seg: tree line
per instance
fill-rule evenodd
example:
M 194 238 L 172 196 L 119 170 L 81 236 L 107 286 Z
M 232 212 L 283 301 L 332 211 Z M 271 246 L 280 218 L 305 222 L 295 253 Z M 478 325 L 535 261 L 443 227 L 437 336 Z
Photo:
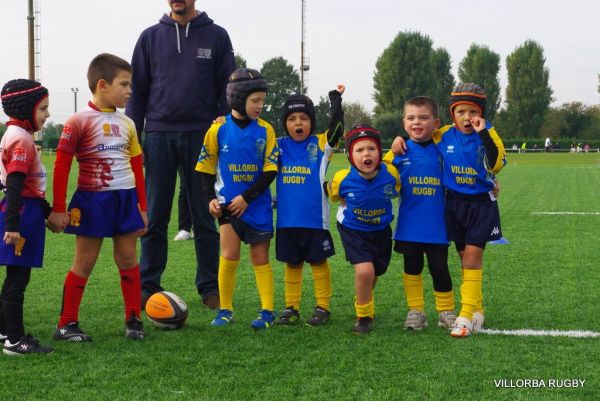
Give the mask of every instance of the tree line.
M 549 74 L 542 46 L 533 40 L 527 40 L 512 51 L 506 58 L 508 82 L 503 99 L 499 82 L 501 56 L 486 46 L 474 42 L 458 65 L 458 81 L 477 83 L 485 89 L 488 95 L 486 118 L 491 121 L 506 140 L 519 141 L 527 139 L 531 142 L 548 137 L 565 140 L 575 139 L 600 144 L 600 107 L 587 105 L 581 102 L 565 103 L 557 107 L 551 107 L 553 92 L 549 84 Z M 371 114 L 360 102 L 344 102 L 346 126 L 361 122 L 370 123 L 379 129 L 387 143 L 403 131 L 401 119 L 404 101 L 414 96 L 429 95 L 440 105 L 440 117 L 443 124 L 451 123 L 447 102 L 450 93 L 457 81 L 452 72 L 452 59 L 444 48 L 434 48 L 432 38 L 419 32 L 399 32 L 378 58 L 373 79 L 375 107 Z M 281 125 L 281 108 L 288 96 L 300 92 L 301 83 L 298 71 L 284 57 L 274 57 L 264 62 L 260 70 L 269 84 L 269 91 L 261 117 L 277 127 Z M 329 101 L 324 95 L 315 102 L 318 132 L 325 130 L 328 120 Z M 55 148 L 62 129 L 62 124 L 47 124 L 44 128 L 43 147 Z M 247 62 L 240 53 L 235 55 L 236 67 L 246 67 Z M 6 128 L 0 123 L 0 137 Z M 597 89 L 600 94 L 600 74 L 598 74 L 599 84 Z

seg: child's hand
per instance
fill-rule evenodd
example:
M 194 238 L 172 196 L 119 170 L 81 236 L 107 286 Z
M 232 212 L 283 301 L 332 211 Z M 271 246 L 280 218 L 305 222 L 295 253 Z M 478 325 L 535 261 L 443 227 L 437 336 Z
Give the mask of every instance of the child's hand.
M 343 94 L 345 91 L 345 85 L 341 84 L 338 84 L 337 87 L 337 91 L 341 94 Z
M 471 123 L 472 125 L 474 130 L 479 133 L 481 131 L 486 128 L 486 120 L 482 118 L 477 116 L 471 118 Z
M 222 213 L 222 211 L 220 207 L 219 202 L 217 199 L 212 199 L 209 203 L 209 211 L 211 215 L 215 218 L 217 218 L 221 217 Z
M 11 245 L 16 244 L 21 237 L 19 232 L 10 232 L 6 231 L 4 235 L 4 241 L 7 245 Z
M 391 149 L 394 155 L 403 155 L 406 153 L 407 147 L 405 140 L 401 136 L 397 136 L 393 141 Z
M 49 229 L 54 233 L 59 233 L 63 231 L 70 221 L 68 214 L 64 212 L 51 212 L 47 220 L 46 224 Z
M 144 236 L 147 233 L 148 223 L 147 211 L 140 211 L 141 216 L 145 226 L 137 231 L 137 236 L 140 237 Z
M 499 181 L 495 178 L 494 179 L 494 187 L 491 192 L 496 199 L 499 195 L 500 191 L 500 185 Z
M 218 123 L 222 124 L 226 122 L 226 117 L 224 116 L 218 116 L 218 117 L 214 119 L 212 123 L 214 124 Z
M 248 204 L 241 195 L 237 195 L 231 202 L 228 207 L 228 211 L 234 216 L 236 217 L 240 217 L 248 207 Z

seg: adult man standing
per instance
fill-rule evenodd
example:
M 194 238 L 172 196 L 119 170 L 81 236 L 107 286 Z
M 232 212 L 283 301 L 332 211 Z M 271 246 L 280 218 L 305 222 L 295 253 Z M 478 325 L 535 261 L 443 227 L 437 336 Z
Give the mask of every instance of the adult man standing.
M 135 122 L 138 134 L 145 132 L 143 147 L 145 160 L 149 226 L 147 234 L 141 239 L 142 306 L 151 294 L 161 290 L 161 277 L 166 267 L 168 246 L 167 231 L 171 213 L 178 167 L 181 166 L 183 173 L 182 179 L 187 191 L 192 217 L 197 265 L 195 283 L 204 304 L 211 309 L 217 309 L 219 305 L 217 277 L 218 271 L 219 237 L 214 220 L 209 214 L 199 175 L 194 170 L 205 134 L 215 116 L 228 114 L 229 109 L 225 99 L 226 84 L 235 64 L 231 42 L 225 29 L 213 23 L 206 13 L 195 11 L 195 0 L 167 0 L 172 12 L 163 15 L 159 23 L 143 30 L 136 44 L 131 62 L 133 69 L 132 94 L 126 107 L 126 113 Z

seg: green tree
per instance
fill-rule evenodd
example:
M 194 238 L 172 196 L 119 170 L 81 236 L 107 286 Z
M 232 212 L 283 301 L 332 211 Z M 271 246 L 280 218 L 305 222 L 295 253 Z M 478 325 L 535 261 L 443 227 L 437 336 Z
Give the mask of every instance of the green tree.
M 434 86 L 433 90 L 430 93 L 430 97 L 437 102 L 439 109 L 439 114 L 442 124 L 447 124 L 452 122 L 448 106 L 448 98 L 455 84 L 455 80 L 453 75 L 451 72 L 451 58 L 448 52 L 442 48 L 438 48 L 433 51 L 432 56 L 432 63 L 437 79 L 433 82 Z
M 352 101 L 350 102 L 344 102 L 343 106 L 344 112 L 344 125 L 347 130 L 353 126 L 359 123 L 365 123 L 373 126 L 373 118 L 371 114 L 360 102 L 356 101 Z
M 330 104 L 329 100 L 325 97 L 321 96 L 318 103 L 314 105 L 315 109 L 316 127 L 315 132 L 319 133 L 324 132 L 327 128 L 330 116 L 329 115 Z
M 61 133 L 64 126 L 63 124 L 48 123 L 44 126 L 43 130 L 42 143 L 42 147 L 46 149 L 56 149 L 58 144 Z
M 389 147 L 395 137 L 401 135 L 405 134 L 404 131 L 402 121 L 402 114 L 400 110 L 395 112 L 391 112 L 379 114 L 374 117 L 374 126 L 380 131 L 382 138 L 382 142 L 384 143 L 384 147 Z
M 582 138 L 582 135 L 588 127 L 593 122 L 593 116 L 591 112 L 591 108 L 580 102 L 570 102 L 562 105 L 558 110 L 564 123 L 564 124 L 560 132 L 560 137 L 567 137 Z
M 2 137 L 5 132 L 7 128 L 7 126 L 1 123 L 0 124 L 0 138 Z
M 432 49 L 432 41 L 429 37 L 418 32 L 400 32 L 377 60 L 374 81 L 375 116 L 389 113 L 396 114 L 402 113 L 404 102 L 412 97 L 420 95 L 429 95 L 439 103 L 442 111 L 454 83 L 454 78 L 451 73 L 451 64 L 450 57 L 445 49 Z M 380 121 L 395 121 L 388 116 Z
M 508 74 L 508 84 L 506 90 L 506 110 L 510 127 L 516 135 L 525 137 L 538 135 L 552 99 L 552 90 L 549 85 L 549 72 L 545 64 L 545 59 L 543 49 L 539 44 L 529 39 L 522 45 L 516 48 L 506 59 Z
M 236 53 L 234 56 L 235 62 L 235 67 L 236 69 L 241 68 L 246 68 L 247 66 L 247 62 L 241 54 Z
M 267 60 L 263 65 L 261 71 L 268 84 L 268 93 L 265 102 L 265 107 L 261 115 L 262 118 L 271 123 L 277 132 L 280 131 L 281 123 L 281 109 L 287 98 L 291 95 L 296 93 L 300 93 L 300 78 L 298 73 L 291 64 L 290 64 L 282 57 L 277 57 Z
M 468 50 L 466 55 L 460 63 L 458 71 L 458 75 L 461 82 L 470 82 L 475 83 L 481 86 L 485 89 L 487 96 L 486 119 L 493 121 L 500 106 L 501 101 L 500 90 L 500 85 L 498 75 L 500 68 L 500 56 L 488 48 L 487 46 L 472 44 Z

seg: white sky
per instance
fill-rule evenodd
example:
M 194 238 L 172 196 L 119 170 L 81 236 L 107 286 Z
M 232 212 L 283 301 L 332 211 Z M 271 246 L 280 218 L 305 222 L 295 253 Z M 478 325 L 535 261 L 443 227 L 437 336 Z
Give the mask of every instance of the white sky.
M 544 49 L 556 106 L 569 101 L 581 101 L 590 105 L 599 103 L 600 97 L 597 90 L 600 67 L 600 41 L 597 28 L 600 5 L 599 0 L 479 0 L 411 0 L 307 0 L 306 48 L 311 67 L 308 77 L 309 95 L 316 101 L 339 83 L 347 84 L 345 99 L 360 102 L 371 110 L 373 106 L 373 77 L 376 60 L 400 31 L 418 31 L 431 37 L 435 47 L 443 47 L 451 54 L 455 79 L 458 65 L 472 43 L 484 44 L 500 55 L 502 60 L 500 76 L 503 100 L 506 81 L 505 57 L 528 38 L 537 41 Z M 70 87 L 79 87 L 78 103 L 80 107 L 86 103 L 90 96 L 85 77 L 89 61 L 98 53 L 109 52 L 130 60 L 134 44 L 143 29 L 157 22 L 164 12 L 169 10 L 167 0 L 39 0 L 41 12 L 42 83 L 50 89 L 52 121 L 63 122 L 73 111 L 73 94 Z M 228 30 L 235 50 L 247 60 L 249 67 L 260 69 L 263 61 L 281 55 L 298 69 L 300 62 L 301 0 L 197 0 L 196 8 L 205 11 L 215 22 Z M 0 36 L 1 40 L 0 85 L 13 78 L 27 77 L 27 0 L 2 0 L 0 7 Z

